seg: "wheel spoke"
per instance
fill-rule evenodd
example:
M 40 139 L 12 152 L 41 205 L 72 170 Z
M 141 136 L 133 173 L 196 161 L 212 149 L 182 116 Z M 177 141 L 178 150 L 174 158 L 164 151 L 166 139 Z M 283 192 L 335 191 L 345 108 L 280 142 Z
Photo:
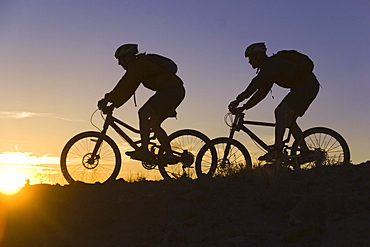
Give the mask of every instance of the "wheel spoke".
M 93 164 L 88 163 L 88 160 L 92 158 L 91 155 L 96 144 L 96 141 L 101 133 L 95 132 L 84 132 L 71 139 L 66 145 L 62 153 L 61 164 L 62 172 L 67 181 L 70 182 L 81 181 L 87 183 L 94 183 L 98 182 L 103 183 L 116 177 L 119 173 L 121 160 L 119 150 L 117 146 L 113 141 L 113 140 L 106 136 L 103 140 L 96 156 Z
M 305 163 L 306 164 L 298 164 L 295 166 L 307 169 L 314 167 L 318 164 L 325 165 L 339 165 L 348 162 L 350 156 L 348 146 L 344 139 L 336 132 L 332 130 L 325 128 L 313 128 L 308 130 L 303 133 L 301 138 L 296 141 L 293 145 L 293 149 L 297 148 L 297 146 L 302 146 L 301 143 L 305 142 L 311 151 L 317 152 L 317 160 Z M 296 161 L 299 162 L 299 160 Z

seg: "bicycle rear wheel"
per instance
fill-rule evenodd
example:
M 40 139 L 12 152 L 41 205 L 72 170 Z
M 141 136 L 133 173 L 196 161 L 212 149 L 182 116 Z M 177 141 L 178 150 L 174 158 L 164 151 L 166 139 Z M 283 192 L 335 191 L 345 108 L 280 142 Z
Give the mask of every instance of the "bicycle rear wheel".
M 108 136 L 104 136 L 100 147 L 96 157 L 92 157 L 92 153 L 101 132 L 90 131 L 78 134 L 68 141 L 63 150 L 61 156 L 61 170 L 64 177 L 68 183 L 73 183 L 79 181 L 86 183 L 93 184 L 98 182 L 101 183 L 114 180 L 118 176 L 121 166 L 121 155 L 118 147 L 114 141 Z M 93 162 L 87 162 L 93 158 Z
M 225 176 L 230 175 L 239 171 L 247 167 L 252 167 L 252 163 L 250 155 L 247 149 L 241 143 L 234 139 L 229 140 L 229 138 L 225 137 L 220 137 L 222 138 L 217 138 L 211 141 L 215 149 L 217 157 L 217 162 L 207 163 L 203 161 L 203 157 L 205 149 L 201 149 L 198 155 L 196 162 L 196 172 L 199 178 L 206 176 Z M 226 155 L 225 160 L 223 160 L 225 153 L 226 148 L 229 148 L 228 154 Z
M 180 163 L 174 164 L 158 164 L 159 169 L 161 174 L 164 179 L 177 179 L 183 177 L 188 177 L 192 179 L 196 179 L 197 178 L 195 170 L 195 160 L 197 156 L 200 149 L 206 144 L 210 144 L 210 139 L 204 134 L 200 132 L 195 130 L 186 129 L 177 131 L 169 135 L 169 140 L 172 150 L 174 154 L 182 156 Z M 215 151 L 212 149 L 208 150 L 206 158 L 211 159 L 216 157 Z
M 301 143 L 305 142 L 311 152 L 310 157 L 306 158 L 304 157 L 295 159 L 295 168 L 302 169 L 309 169 L 318 166 L 324 166 L 341 165 L 350 162 L 350 151 L 348 146 L 344 138 L 340 134 L 333 130 L 327 128 L 321 127 L 316 127 L 307 130 L 303 132 L 301 136 L 293 143 L 292 150 L 292 155 L 301 155 L 300 151 L 298 151 Z

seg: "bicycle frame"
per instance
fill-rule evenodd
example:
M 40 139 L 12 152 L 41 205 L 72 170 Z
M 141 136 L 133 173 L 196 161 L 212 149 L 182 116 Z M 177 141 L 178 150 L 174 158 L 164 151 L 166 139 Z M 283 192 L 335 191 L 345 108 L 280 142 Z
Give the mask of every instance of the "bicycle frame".
M 113 116 L 113 108 L 106 111 L 106 118 L 103 127 L 93 151 L 91 158 L 92 160 L 89 162 L 93 162 L 94 156 L 95 158 L 97 154 L 103 139 L 102 137 L 106 135 L 108 128 L 111 127 L 126 141 L 130 144 L 130 146 L 137 150 L 140 148 L 137 144 L 138 142 L 133 141 L 118 125 L 118 124 L 135 133 L 139 134 L 140 132 L 139 130 L 127 124 Z
M 235 118 L 231 127 L 230 132 L 229 139 L 233 139 L 235 131 L 239 131 L 241 130 L 247 134 L 251 139 L 258 143 L 261 147 L 267 151 L 269 150 L 269 145 L 268 145 L 248 128 L 246 125 L 262 126 L 271 127 L 275 127 L 276 125 L 275 123 L 265 122 L 254 121 L 250 121 L 244 120 L 245 113 L 238 113 L 236 115 L 235 113 Z M 284 147 L 286 147 L 285 143 L 289 143 L 291 135 L 291 131 L 290 128 L 286 140 L 283 141 L 284 145 Z

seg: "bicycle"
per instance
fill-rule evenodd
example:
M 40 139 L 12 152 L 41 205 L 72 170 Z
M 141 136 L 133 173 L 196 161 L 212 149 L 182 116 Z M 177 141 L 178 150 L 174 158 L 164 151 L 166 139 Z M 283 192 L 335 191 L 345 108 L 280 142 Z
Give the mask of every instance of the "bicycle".
M 106 134 L 109 127 L 113 128 L 133 149 L 137 150 L 141 141 L 134 141 L 125 133 L 122 127 L 139 135 L 139 130 L 120 120 L 113 116 L 114 106 L 109 106 L 101 110 L 101 115 L 104 120 L 103 129 L 100 131 L 90 131 L 79 133 L 70 139 L 63 148 L 61 156 L 61 170 L 64 177 L 68 183 L 74 183 L 78 181 L 93 184 L 97 182 L 102 183 L 115 180 L 119 173 L 121 168 L 121 154 L 117 145 L 113 139 Z M 149 147 L 152 157 L 150 160 L 142 161 L 142 166 L 146 169 L 151 170 L 157 168 L 164 179 L 176 179 L 185 176 L 195 178 L 194 163 L 198 152 L 202 146 L 210 143 L 210 139 L 204 134 L 196 130 L 186 129 L 174 132 L 168 136 L 173 153 L 172 159 L 170 162 L 162 150 L 159 143 L 151 131 Z M 214 150 L 210 147 L 208 155 L 202 155 L 207 159 L 211 159 L 216 156 Z M 94 115 L 96 111 L 92 115 L 91 120 Z
M 266 162 L 266 164 L 278 163 L 294 170 L 303 169 L 308 169 L 319 166 L 340 165 L 350 162 L 350 150 L 345 140 L 340 134 L 333 130 L 325 127 L 316 127 L 305 130 L 290 146 L 291 131 L 289 130 L 286 138 L 283 142 L 283 158 L 273 162 Z M 206 149 L 199 151 L 196 162 L 196 172 L 198 177 L 222 175 L 225 169 L 237 170 L 246 167 L 252 167 L 252 162 L 250 154 L 246 147 L 241 143 L 233 138 L 236 131 L 242 131 L 245 133 L 266 152 L 272 148 L 267 144 L 247 127 L 247 125 L 275 127 L 275 123 L 261 122 L 244 120 L 245 113 L 238 111 L 234 112 L 229 112 L 225 117 L 225 122 L 230 128 L 230 132 L 229 137 L 220 137 L 212 140 L 212 145 L 215 147 L 218 158 L 216 163 L 206 163 L 202 161 L 202 157 Z M 309 150 L 303 150 L 300 146 L 305 146 L 304 143 L 308 146 Z

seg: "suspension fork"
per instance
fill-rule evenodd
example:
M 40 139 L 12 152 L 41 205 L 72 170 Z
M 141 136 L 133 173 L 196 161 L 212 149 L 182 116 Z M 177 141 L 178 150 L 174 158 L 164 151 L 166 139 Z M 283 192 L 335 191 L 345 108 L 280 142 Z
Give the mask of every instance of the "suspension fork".
M 225 168 L 228 161 L 228 157 L 231 147 L 231 143 L 233 139 L 235 132 L 235 131 L 239 130 L 241 125 L 243 124 L 242 122 L 244 114 L 240 115 L 242 116 L 237 115 L 231 128 L 227 144 L 225 148 L 224 154 L 220 165 L 222 167 L 220 168 Z
M 233 127 L 230 131 L 230 132 L 229 136 L 228 141 L 225 148 L 223 157 L 220 165 L 222 167 L 220 168 L 225 168 L 228 161 L 228 157 L 231 147 L 231 141 L 233 138 L 235 131 L 235 130 Z
M 103 129 L 99 135 L 98 139 L 97 140 L 90 158 L 89 158 L 87 162 L 90 164 L 94 164 L 95 160 L 100 158 L 98 154 L 100 148 L 103 141 L 105 135 L 106 135 L 108 127 L 109 127 L 112 115 L 111 114 L 107 114 L 107 117 L 104 123 Z

